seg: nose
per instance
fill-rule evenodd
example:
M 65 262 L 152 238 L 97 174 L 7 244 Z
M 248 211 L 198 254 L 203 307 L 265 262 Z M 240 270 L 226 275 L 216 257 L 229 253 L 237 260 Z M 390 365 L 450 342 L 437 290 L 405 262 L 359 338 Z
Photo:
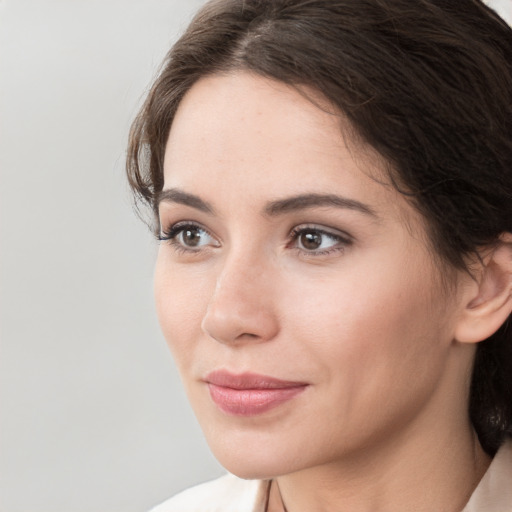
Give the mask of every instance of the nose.
M 217 277 L 215 288 L 202 321 L 202 329 L 207 335 L 221 343 L 234 344 L 261 342 L 268 341 L 274 338 L 279 330 L 279 325 L 275 307 L 274 280 L 271 272 L 253 258 L 241 257 L 225 262 Z

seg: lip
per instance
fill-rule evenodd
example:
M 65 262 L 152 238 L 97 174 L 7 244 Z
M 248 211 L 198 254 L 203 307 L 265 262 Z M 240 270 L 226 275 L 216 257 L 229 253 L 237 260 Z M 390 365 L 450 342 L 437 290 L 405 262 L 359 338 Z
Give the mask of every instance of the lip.
M 305 390 L 308 384 L 303 382 L 287 381 L 268 376 L 251 373 L 233 374 L 224 370 L 216 370 L 207 375 L 204 380 L 208 386 L 211 398 L 220 410 L 228 414 L 239 416 L 253 416 L 267 412 L 290 400 Z

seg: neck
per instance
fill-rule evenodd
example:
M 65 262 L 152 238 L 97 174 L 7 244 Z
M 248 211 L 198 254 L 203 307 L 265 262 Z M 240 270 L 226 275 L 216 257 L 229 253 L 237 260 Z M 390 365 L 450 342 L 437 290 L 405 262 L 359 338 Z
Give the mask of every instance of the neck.
M 271 492 L 268 512 L 395 512 L 432 512 L 461 512 L 490 463 L 490 459 L 482 449 L 469 422 L 447 428 L 434 420 L 430 425 L 411 425 L 407 431 L 397 432 L 393 439 L 388 437 L 384 443 L 376 444 L 353 456 L 277 478 Z
M 488 467 L 490 460 L 474 437 L 470 436 L 464 446 L 454 446 L 453 439 L 446 443 L 436 443 L 435 449 L 427 448 L 410 459 L 400 450 L 393 454 L 383 453 L 366 460 L 361 460 L 357 466 L 351 461 L 348 468 L 342 464 L 318 467 L 276 479 L 271 494 L 269 512 L 409 512 L 413 510 L 417 512 L 460 512 Z

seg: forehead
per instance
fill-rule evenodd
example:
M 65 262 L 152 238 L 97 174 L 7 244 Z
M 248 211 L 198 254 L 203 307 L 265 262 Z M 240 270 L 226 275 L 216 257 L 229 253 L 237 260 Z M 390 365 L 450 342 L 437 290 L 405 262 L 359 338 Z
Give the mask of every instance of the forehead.
M 309 90 L 305 94 L 291 86 L 246 72 L 204 77 L 193 86 L 183 99 L 176 114 L 167 143 L 164 166 L 165 181 L 164 188 L 183 188 L 214 201 L 227 187 L 255 200 L 305 193 L 320 193 L 333 192 L 371 203 L 373 208 L 384 216 L 399 214 L 408 218 L 415 213 L 407 202 L 390 184 L 382 161 L 371 148 L 352 137 L 353 130 L 343 116 L 339 114 L 320 96 Z M 235 200 L 231 193 L 229 200 Z

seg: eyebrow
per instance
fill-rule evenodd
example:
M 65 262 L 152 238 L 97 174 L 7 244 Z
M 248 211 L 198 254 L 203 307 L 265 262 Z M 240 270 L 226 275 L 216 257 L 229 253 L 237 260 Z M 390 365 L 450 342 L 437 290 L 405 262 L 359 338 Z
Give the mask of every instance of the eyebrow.
M 157 207 L 162 202 L 176 203 L 191 207 L 209 214 L 214 214 L 214 209 L 210 204 L 199 197 L 195 195 L 187 193 L 178 189 L 174 188 L 161 191 L 157 196 L 156 205 Z
M 273 201 L 266 206 L 265 213 L 270 216 L 275 216 L 289 212 L 318 207 L 333 207 L 353 210 L 378 219 L 377 213 L 369 206 L 359 201 L 352 199 L 332 194 L 315 194 L 313 193 L 294 196 L 289 198 Z
M 281 215 L 287 213 L 317 207 L 333 207 L 347 209 L 359 212 L 378 219 L 377 213 L 368 205 L 356 200 L 333 194 L 323 194 L 311 193 L 309 194 L 303 194 L 283 199 L 272 201 L 268 203 L 264 210 L 265 214 L 272 217 Z M 162 202 L 176 203 L 191 207 L 211 215 L 215 214 L 214 208 L 207 202 L 196 195 L 188 193 L 176 188 L 161 191 L 158 195 L 156 203 L 157 207 Z

